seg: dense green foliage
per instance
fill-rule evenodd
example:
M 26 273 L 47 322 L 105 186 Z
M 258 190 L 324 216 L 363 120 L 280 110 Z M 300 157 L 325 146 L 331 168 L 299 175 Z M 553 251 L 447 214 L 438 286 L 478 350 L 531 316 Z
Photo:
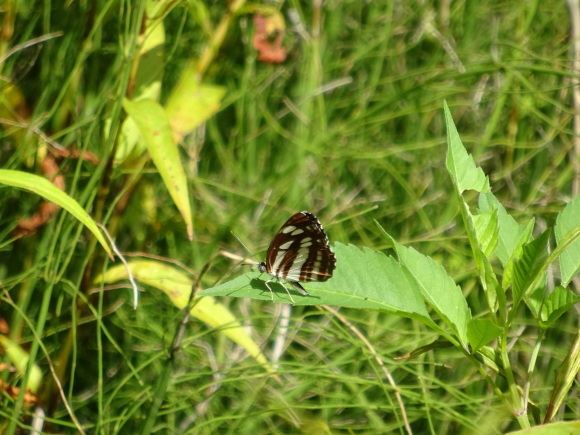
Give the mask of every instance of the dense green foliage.
M 204 289 L 249 270 L 239 265 L 246 253 L 232 231 L 261 259 L 275 231 L 294 211 L 309 210 L 318 216 L 332 241 L 380 250 L 394 247 L 381 226 L 397 241 L 437 260 L 459 285 L 474 315 L 487 313 L 486 295 L 482 290 L 452 182 L 445 168 L 446 130 L 443 103 L 446 99 L 463 143 L 490 180 L 491 190 L 520 225 L 535 217 L 537 230 L 554 226 L 557 215 L 573 197 L 574 166 L 573 87 L 569 12 L 564 2 L 382 2 L 339 1 L 282 3 L 279 10 L 286 23 L 287 60 L 277 65 L 259 61 L 253 44 L 255 4 L 230 13 L 223 2 L 167 2 L 158 20 L 143 20 L 146 1 L 6 1 L 1 12 L 0 57 L 0 168 L 43 174 L 44 163 L 56 145 L 91 152 L 95 161 L 60 155 L 56 162 L 69 194 L 111 233 L 120 252 L 130 255 L 160 256 L 171 261 Z M 30 426 L 35 407 L 22 404 L 23 395 L 4 387 L 37 382 L 36 395 L 47 417 L 43 429 L 48 432 L 77 432 L 75 418 L 86 432 L 106 433 L 150 431 L 182 433 L 406 432 L 406 423 L 414 433 L 503 432 L 523 425 L 492 392 L 483 375 L 455 348 L 441 345 L 406 360 L 393 360 L 440 338 L 435 332 L 416 321 L 368 309 L 344 309 L 337 313 L 320 306 L 293 306 L 287 331 L 283 306 L 268 301 L 220 297 L 242 325 L 252 325 L 251 335 L 270 362 L 266 365 L 221 333 L 225 326 L 210 327 L 192 313 L 181 340 L 176 340 L 188 301 L 144 281 L 137 310 L 129 286 L 101 288 L 96 279 L 112 265 L 89 231 L 63 210 L 27 238 L 14 238 L 19 219 L 34 214 L 42 200 L 28 191 L 0 188 L 0 315 L 2 334 L 23 348 L 36 364 L 1 373 L 4 391 L 0 399 L 0 431 Z M 145 95 L 151 83 L 159 83 L 158 103 L 168 106 L 183 73 L 193 61 L 201 83 L 225 90 L 217 111 L 180 142 L 193 219 L 193 241 L 189 240 L 184 219 L 148 154 L 136 152 L 125 160 L 113 158 L 129 135 L 120 131 L 128 115 L 122 99 Z M 569 310 L 543 337 L 527 307 L 521 305 L 507 344 L 517 384 L 524 385 L 530 359 L 538 357 L 529 391 L 543 418 L 558 368 L 571 346 L 578 327 L 577 312 Z M 142 32 L 163 22 L 163 40 L 154 54 L 141 55 Z M 572 387 L 556 420 L 579 419 L 578 386 Z M 272 361 L 276 339 L 284 340 L 280 361 Z M 18 357 L 6 353 L 1 361 L 13 367 Z M 537 340 L 542 342 L 539 356 L 533 354 Z M 499 387 L 508 390 L 508 384 L 497 375 Z M 466 193 L 474 208 L 478 199 Z

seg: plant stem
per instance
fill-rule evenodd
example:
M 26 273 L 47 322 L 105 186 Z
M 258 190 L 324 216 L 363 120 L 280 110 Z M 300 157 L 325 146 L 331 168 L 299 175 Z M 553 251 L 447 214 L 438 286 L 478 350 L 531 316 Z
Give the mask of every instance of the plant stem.
M 530 426 L 529 420 L 527 416 L 526 410 L 522 402 L 522 399 L 518 391 L 508 355 L 506 346 L 507 338 L 507 334 L 503 334 L 498 340 L 502 362 L 512 399 L 512 405 L 514 414 L 516 417 L 522 428 L 529 428 Z

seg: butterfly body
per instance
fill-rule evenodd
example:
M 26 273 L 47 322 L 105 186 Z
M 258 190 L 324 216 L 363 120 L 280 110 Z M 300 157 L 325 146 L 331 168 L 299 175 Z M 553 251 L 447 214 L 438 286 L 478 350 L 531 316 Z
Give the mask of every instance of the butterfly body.
M 326 281 L 331 277 L 336 265 L 336 259 L 334 253 L 329 245 L 328 239 L 318 219 L 311 213 L 304 211 L 290 217 L 278 231 L 268 249 L 265 262 L 260 263 L 258 267 L 260 272 L 267 273 L 273 277 L 265 284 L 271 290 L 268 283 L 275 279 L 283 279 L 291 284 L 301 295 L 309 295 L 299 282 L 319 281 Z M 294 302 L 287 288 L 286 290 Z

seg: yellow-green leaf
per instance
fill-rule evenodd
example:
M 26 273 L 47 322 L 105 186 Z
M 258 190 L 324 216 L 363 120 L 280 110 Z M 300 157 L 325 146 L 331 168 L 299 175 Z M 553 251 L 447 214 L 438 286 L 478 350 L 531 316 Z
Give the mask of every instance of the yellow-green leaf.
M 189 238 L 193 237 L 192 215 L 185 173 L 180 160 L 178 147 L 174 140 L 166 112 L 157 102 L 149 99 L 143 99 L 135 102 L 125 99 L 123 105 L 128 114 L 136 123 L 150 155 L 162 178 L 173 200 L 185 221 Z
M 0 346 L 11 362 L 18 370 L 22 375 L 26 370 L 29 359 L 29 355 L 20 345 L 4 335 L 0 334 Z M 32 367 L 28 381 L 27 388 L 33 393 L 37 393 L 41 384 L 42 378 L 42 372 L 36 363 Z
M 220 102 L 226 91 L 225 87 L 199 83 L 195 66 L 196 65 L 192 64 L 183 71 L 179 81 L 173 90 L 166 105 L 166 110 L 172 127 L 179 140 L 184 136 L 192 132 L 195 128 L 215 114 L 220 108 Z

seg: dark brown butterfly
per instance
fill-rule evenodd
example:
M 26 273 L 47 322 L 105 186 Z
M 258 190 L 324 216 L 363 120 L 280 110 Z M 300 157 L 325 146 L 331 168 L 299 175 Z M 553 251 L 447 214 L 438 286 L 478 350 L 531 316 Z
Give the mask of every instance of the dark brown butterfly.
M 326 281 L 331 277 L 336 265 L 336 259 L 334 253 L 330 247 L 328 239 L 318 219 L 312 214 L 306 211 L 302 211 L 291 216 L 278 231 L 268 249 L 265 262 L 260 263 L 258 267 L 261 272 L 270 274 L 273 278 L 265 283 L 273 296 L 272 291 L 268 283 L 275 279 L 283 279 L 291 284 L 301 295 L 309 295 L 299 282 L 319 281 Z M 284 284 L 280 282 L 285 288 L 293 303 L 292 297 Z

